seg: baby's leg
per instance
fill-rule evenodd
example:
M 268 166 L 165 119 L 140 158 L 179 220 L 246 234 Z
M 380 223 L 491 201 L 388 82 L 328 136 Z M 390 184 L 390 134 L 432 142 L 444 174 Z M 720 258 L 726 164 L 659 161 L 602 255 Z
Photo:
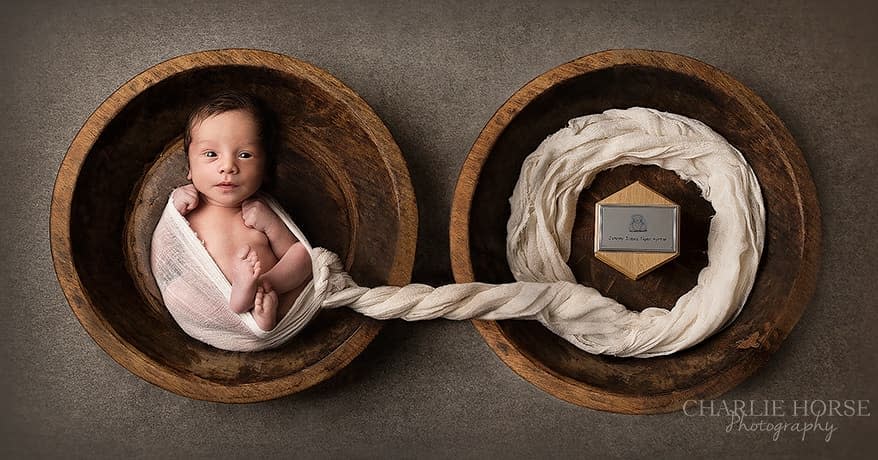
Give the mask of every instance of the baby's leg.
M 238 253 L 235 258 L 232 272 L 230 303 L 230 308 L 236 313 L 243 313 L 252 309 L 257 290 L 257 281 L 261 272 L 261 266 L 255 251 L 245 245 Z
M 263 286 L 258 286 L 254 301 L 254 306 L 252 314 L 258 326 L 265 331 L 269 331 L 275 327 L 277 320 L 277 312 L 278 298 L 276 293 L 268 283 L 263 283 Z
M 312 269 L 310 255 L 305 247 L 300 242 L 296 242 L 288 248 L 286 252 L 274 266 L 264 274 L 262 278 L 270 283 L 273 288 L 282 294 L 298 288 L 310 278 L 312 273 Z

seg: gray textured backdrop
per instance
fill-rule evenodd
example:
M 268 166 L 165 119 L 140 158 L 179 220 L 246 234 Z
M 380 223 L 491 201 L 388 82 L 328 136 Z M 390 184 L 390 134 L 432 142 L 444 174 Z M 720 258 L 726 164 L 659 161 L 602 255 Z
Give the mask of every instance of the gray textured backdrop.
M 2 241 L 3 370 L 2 453 L 16 457 L 59 456 L 207 457 L 212 456 L 349 456 L 530 457 L 548 453 L 562 457 L 625 456 L 863 455 L 876 448 L 876 417 L 832 420 L 839 428 L 829 444 L 813 432 L 803 441 L 789 432 L 773 442 L 769 433 L 725 432 L 726 419 L 687 417 L 680 413 L 654 416 L 623 416 L 588 410 L 557 400 L 518 377 L 492 353 L 469 323 L 441 321 L 412 324 L 389 322 L 379 337 L 341 376 L 298 395 L 260 404 L 226 405 L 187 400 L 144 382 L 111 360 L 86 334 L 67 305 L 52 270 L 47 220 L 54 178 L 67 147 L 90 113 L 115 89 L 140 71 L 171 57 L 197 50 L 236 47 L 267 49 L 301 58 L 328 70 L 358 92 L 386 122 L 408 162 L 419 205 L 420 233 L 414 279 L 434 283 L 449 282 L 447 223 L 457 171 L 480 129 L 507 97 L 532 78 L 561 63 L 603 49 L 627 47 L 667 50 L 692 56 L 727 71 L 762 96 L 788 126 L 805 155 L 816 182 L 824 218 L 824 250 L 817 293 L 781 350 L 755 376 L 724 396 L 724 400 L 869 399 L 875 404 L 876 344 L 875 208 L 876 134 L 876 14 L 864 5 L 845 2 L 652 2 L 408 2 L 198 2 L 177 0 L 130 2 L 62 2 L 3 7 L 0 22 L 2 101 Z

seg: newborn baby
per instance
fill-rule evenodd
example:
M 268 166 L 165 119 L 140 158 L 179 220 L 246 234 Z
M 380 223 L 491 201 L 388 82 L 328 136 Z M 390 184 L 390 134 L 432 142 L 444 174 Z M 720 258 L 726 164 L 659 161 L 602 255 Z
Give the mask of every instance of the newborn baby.
M 279 317 L 284 315 L 311 277 L 311 260 L 307 250 L 268 206 L 253 196 L 262 185 L 271 156 L 272 122 L 266 111 L 258 100 L 246 94 L 227 93 L 218 96 L 198 108 L 190 115 L 184 135 L 184 149 L 188 158 L 190 184 L 177 188 L 172 194 L 173 205 L 185 218 L 231 285 L 230 307 L 236 314 L 251 311 L 258 326 L 265 331 L 273 329 Z

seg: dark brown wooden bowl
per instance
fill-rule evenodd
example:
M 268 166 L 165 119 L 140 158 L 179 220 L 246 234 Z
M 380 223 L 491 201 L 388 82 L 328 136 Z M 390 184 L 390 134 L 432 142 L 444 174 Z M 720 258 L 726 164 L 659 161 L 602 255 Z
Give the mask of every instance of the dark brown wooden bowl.
M 555 68 L 529 82 L 500 107 L 477 138 L 461 170 L 454 196 L 450 234 L 453 273 L 457 282 L 479 281 L 497 283 L 514 281 L 505 258 L 506 223 L 510 214 L 509 200 L 524 160 L 544 138 L 565 126 L 568 119 L 609 109 L 643 106 L 684 115 L 706 123 L 741 151 L 760 181 L 766 208 L 765 246 L 754 288 L 739 318 L 727 328 L 693 348 L 668 356 L 648 359 L 595 356 L 579 350 L 534 321 L 473 321 L 476 327 L 500 358 L 524 378 L 554 396 L 586 407 L 622 413 L 656 413 L 680 410 L 687 399 L 715 398 L 747 378 L 775 352 L 797 321 L 814 290 L 820 249 L 820 215 L 815 188 L 803 156 L 781 121 L 758 96 L 728 75 L 695 59 L 669 53 L 638 50 L 613 50 L 585 56 Z M 638 311 L 650 305 L 671 308 L 678 297 L 696 285 L 698 272 L 706 265 L 707 234 L 713 209 L 694 184 L 685 183 L 673 173 L 656 167 L 628 166 L 602 172 L 580 195 L 569 263 L 578 280 Z M 593 253 L 594 204 L 637 179 L 681 205 L 681 256 L 635 282 L 597 260 Z
M 417 210 L 407 167 L 391 134 L 363 99 L 327 72 L 291 57 L 263 51 L 238 49 L 200 52 L 171 59 L 142 72 L 117 90 L 91 115 L 70 146 L 56 180 L 51 209 L 51 241 L 56 274 L 75 315 L 95 341 L 116 361 L 147 381 L 186 397 L 223 402 L 247 402 L 265 400 L 293 393 L 327 379 L 356 357 L 378 333 L 381 323 L 345 309 L 321 312 L 303 332 L 279 349 L 252 353 L 224 352 L 185 336 L 164 308 L 149 267 L 150 236 L 172 188 L 185 183 L 186 163 L 180 140 L 188 113 L 208 95 L 226 88 L 253 92 L 269 103 L 278 116 L 282 131 L 272 192 L 308 236 L 312 244 L 338 252 L 352 276 L 362 284 L 406 284 L 410 279 L 417 233 Z

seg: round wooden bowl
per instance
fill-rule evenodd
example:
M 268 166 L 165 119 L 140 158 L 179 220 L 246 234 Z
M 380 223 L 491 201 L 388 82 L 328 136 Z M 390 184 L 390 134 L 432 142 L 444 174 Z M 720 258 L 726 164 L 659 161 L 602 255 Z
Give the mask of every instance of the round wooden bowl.
M 544 138 L 562 128 L 569 119 L 614 108 L 649 107 L 690 117 L 706 123 L 741 151 L 760 181 L 766 208 L 765 246 L 754 287 L 741 314 L 731 325 L 699 345 L 673 355 L 647 359 L 600 356 L 584 353 L 534 321 L 473 321 L 476 327 L 500 358 L 528 381 L 557 397 L 590 408 L 632 414 L 669 412 L 681 409 L 687 400 L 714 398 L 746 379 L 775 352 L 801 315 L 814 290 L 820 249 L 820 213 L 814 185 L 802 154 L 781 121 L 758 96 L 730 76 L 695 59 L 669 53 L 638 50 L 613 50 L 585 56 L 550 70 L 522 87 L 495 113 L 476 140 L 463 165 L 455 191 L 450 228 L 452 266 L 456 282 L 514 282 L 505 257 L 506 223 L 510 214 L 509 200 L 524 160 Z M 656 167 L 628 166 L 604 171 L 580 194 L 569 262 L 578 280 L 638 311 L 649 306 L 671 308 L 679 297 L 696 285 L 698 272 L 707 265 L 707 234 L 713 209 L 693 183 L 685 183 L 673 173 Z M 593 252 L 595 203 L 637 179 L 681 205 L 681 256 L 635 282 L 596 259 Z
M 110 356 L 133 373 L 158 386 L 187 397 L 224 402 L 249 402 L 271 399 L 298 391 L 329 378 L 356 357 L 378 333 L 381 323 L 345 309 L 321 312 L 304 331 L 279 349 L 250 353 L 221 351 L 190 338 L 176 324 L 163 306 L 149 267 L 150 238 L 155 225 L 172 189 L 186 182 L 186 164 L 181 139 L 188 114 L 196 105 L 219 90 L 236 89 L 254 93 L 271 105 L 282 127 L 271 191 L 308 236 L 311 243 L 337 252 L 354 278 L 363 284 L 406 284 L 410 279 L 417 233 L 416 205 L 407 167 L 391 134 L 363 99 L 327 72 L 294 58 L 265 51 L 234 49 L 200 52 L 171 59 L 142 72 L 117 90 L 91 115 L 70 146 L 56 179 L 51 210 L 51 243 L 56 273 L 70 305 L 84 328 Z

